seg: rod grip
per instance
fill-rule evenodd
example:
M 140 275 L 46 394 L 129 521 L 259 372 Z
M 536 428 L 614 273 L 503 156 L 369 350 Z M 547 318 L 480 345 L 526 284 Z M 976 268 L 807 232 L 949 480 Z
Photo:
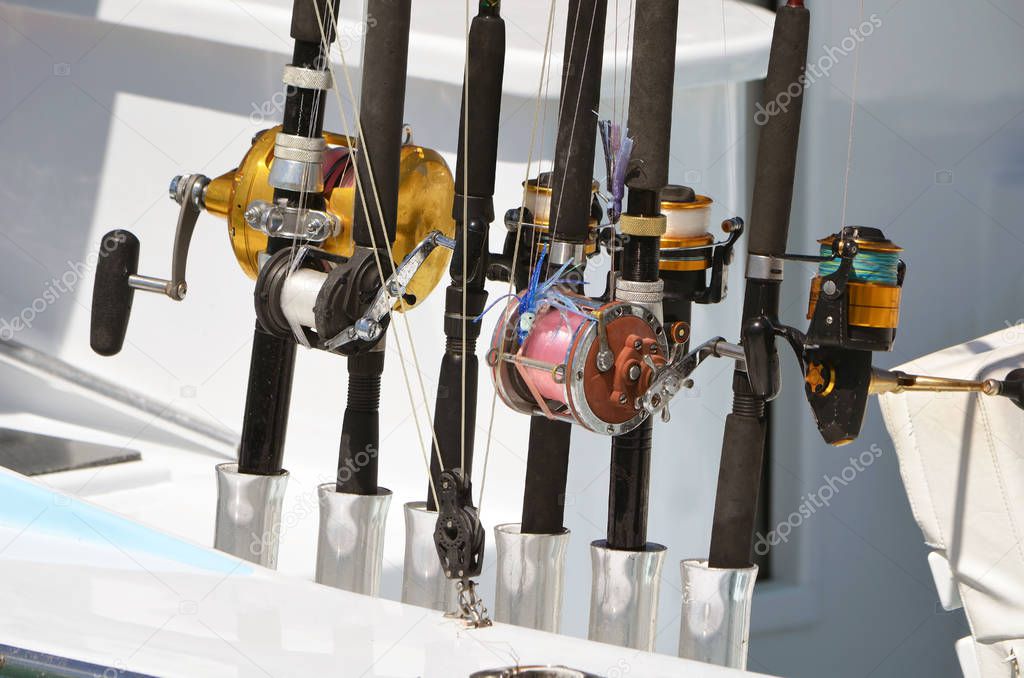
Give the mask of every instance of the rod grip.
M 557 135 L 556 139 L 550 219 L 552 236 L 555 240 L 573 243 L 584 242 L 588 235 L 596 144 L 597 110 L 599 105 L 607 0 L 570 0 L 569 4 Z
M 745 568 L 751 564 L 752 543 L 755 526 L 757 501 L 762 473 L 763 453 L 766 435 L 766 420 L 761 417 L 733 413 L 727 416 L 716 496 L 709 560 L 710 566 L 716 568 Z
M 291 37 L 296 40 L 309 43 L 321 43 L 320 22 L 328 38 L 328 45 L 334 41 L 334 23 L 331 16 L 338 18 L 338 8 L 339 0 L 294 0 L 290 33 Z M 329 8 L 333 4 L 333 16 Z M 317 15 L 319 11 L 319 22 Z
M 122 349 L 131 313 L 134 291 L 129 285 L 129 276 L 137 274 L 140 248 L 140 243 L 137 237 L 129 231 L 118 229 L 109 232 L 102 238 L 100 254 L 95 273 L 91 312 L 90 345 L 97 354 L 104 356 L 116 355 Z
M 430 458 L 430 471 L 436 489 L 442 472 L 440 456 L 445 470 L 460 468 L 462 464 L 463 444 L 465 448 L 465 466 L 462 470 L 465 475 L 471 477 L 475 436 L 479 361 L 470 339 L 463 356 L 459 340 L 451 339 L 441 362 L 434 418 L 434 428 L 438 446 L 432 446 Z M 428 486 L 427 504 L 428 510 L 436 510 L 433 492 Z M 463 383 L 463 359 L 465 359 L 465 380 Z
M 804 75 L 807 57 L 810 15 L 805 7 L 788 5 L 778 9 L 762 104 L 754 120 L 762 126 L 757 158 L 748 247 L 753 254 L 777 255 L 785 253 L 793 195 L 805 80 Z
M 365 196 L 367 210 L 363 210 L 363 198 L 356 196 L 353 235 L 356 245 L 369 247 L 375 238 L 377 247 L 383 248 L 385 237 L 391 243 L 395 239 L 401 147 L 405 99 L 410 25 L 411 0 L 369 0 L 367 7 L 368 24 L 364 51 L 362 85 L 360 93 L 361 151 L 355 155 L 359 182 L 356 191 Z M 374 186 L 380 203 L 379 211 L 374 196 Z
M 463 89 L 459 129 L 455 190 L 458 195 L 490 199 L 494 194 L 498 144 L 498 135 L 504 68 L 506 33 L 504 21 L 496 14 L 481 13 L 473 19 L 469 33 L 467 79 Z M 482 202 L 469 201 L 469 216 L 493 220 L 493 205 L 488 199 Z M 454 218 L 459 222 L 463 221 L 462 201 L 456 198 Z M 471 97 L 468 118 L 466 108 L 466 96 L 467 86 Z M 467 159 L 470 172 L 466 174 Z M 468 150 L 466 147 L 468 125 Z
M 645 0 L 636 6 L 628 122 L 628 132 L 634 143 L 627 182 L 630 189 L 641 189 L 659 192 L 669 183 L 669 157 L 676 54 L 675 49 L 679 10 L 679 0 Z

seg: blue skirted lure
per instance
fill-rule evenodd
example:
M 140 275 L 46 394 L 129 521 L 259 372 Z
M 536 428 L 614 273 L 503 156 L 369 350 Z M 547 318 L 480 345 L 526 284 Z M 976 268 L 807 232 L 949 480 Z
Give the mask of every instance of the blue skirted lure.
M 611 199 L 611 204 L 608 209 L 610 222 L 614 224 L 618 222 L 622 212 L 622 205 L 625 194 L 625 185 L 626 175 L 634 143 L 628 135 L 628 128 L 624 136 L 620 125 L 609 120 L 602 120 L 599 124 L 607 172 L 607 186 Z
M 573 267 L 573 260 L 567 261 L 550 277 L 541 283 L 540 274 L 544 269 L 548 246 L 545 244 L 531 274 L 527 288 L 519 295 L 507 294 L 497 299 L 475 318 L 475 322 L 479 322 L 490 310 L 505 299 L 518 299 L 519 318 L 516 330 L 517 345 L 521 346 L 531 331 L 538 312 L 544 307 L 552 307 L 559 310 L 566 322 L 565 313 L 571 313 L 588 317 L 572 299 L 558 289 L 557 285 L 572 282 L 563 276 Z

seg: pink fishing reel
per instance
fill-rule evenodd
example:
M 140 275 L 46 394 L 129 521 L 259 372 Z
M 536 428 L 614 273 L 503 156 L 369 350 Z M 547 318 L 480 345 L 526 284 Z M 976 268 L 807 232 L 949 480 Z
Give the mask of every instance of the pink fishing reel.
M 668 342 L 660 322 L 648 309 L 625 302 L 605 302 L 570 293 L 564 293 L 576 306 L 571 310 L 542 301 L 535 311 L 521 309 L 523 295 L 512 299 L 503 312 L 495 330 L 487 358 L 498 394 L 509 407 L 522 413 L 569 421 L 599 433 L 617 435 L 632 430 L 648 416 L 640 403 L 654 377 L 655 369 L 664 365 L 668 358 Z

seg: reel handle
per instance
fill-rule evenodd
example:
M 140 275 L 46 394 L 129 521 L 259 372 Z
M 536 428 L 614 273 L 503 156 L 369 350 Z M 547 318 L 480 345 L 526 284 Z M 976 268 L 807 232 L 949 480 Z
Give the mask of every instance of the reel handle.
M 140 242 L 134 234 L 126 230 L 117 229 L 107 233 L 102 239 L 99 258 L 95 273 L 90 326 L 90 346 L 98 355 L 109 356 L 117 354 L 122 349 L 129 321 L 135 289 L 129 283 L 129 279 L 137 274 L 140 248 Z
M 138 265 L 140 245 L 138 238 L 128 231 L 119 229 L 107 233 L 103 238 L 95 276 L 90 331 L 90 345 L 96 353 L 105 356 L 116 355 L 123 347 L 135 289 L 164 295 L 175 301 L 181 301 L 188 291 L 185 276 L 187 258 L 193 232 L 203 204 L 203 190 L 210 181 L 206 176 L 196 174 L 185 177 L 175 177 L 171 184 L 170 197 L 180 204 L 172 256 L 172 274 L 170 279 L 138 275 Z

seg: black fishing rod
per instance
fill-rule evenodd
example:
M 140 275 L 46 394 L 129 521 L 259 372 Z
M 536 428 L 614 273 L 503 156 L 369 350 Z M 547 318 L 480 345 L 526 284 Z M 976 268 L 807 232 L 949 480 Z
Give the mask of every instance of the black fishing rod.
M 489 229 L 494 217 L 493 201 L 505 53 L 505 27 L 498 0 L 481 0 L 469 30 L 466 68 L 460 116 L 455 191 L 451 214 L 456 222 L 455 245 L 450 267 L 451 282 L 446 290 L 444 328 L 446 342 L 440 370 L 434 416 L 435 439 L 430 456 L 431 485 L 428 489 L 426 509 L 438 513 L 433 539 L 444 577 L 456 581 L 462 618 L 472 625 L 490 625 L 471 578 L 479 575 L 482 569 L 485 533 L 473 504 L 471 477 L 474 452 L 479 365 L 475 346 L 481 330 L 477 317 L 484 311 L 487 299 L 486 284 L 489 261 Z
M 788 106 L 778 107 L 761 128 L 751 214 L 751 229 L 740 340 L 748 357 L 746 368 L 733 372 L 733 408 L 726 420 L 711 539 L 709 566 L 716 568 L 745 568 L 750 566 L 766 436 L 766 403 L 778 394 L 780 378 L 775 336 L 760 320 L 778 321 L 780 291 L 794 186 L 803 97 L 802 85 L 794 95 L 792 84 L 802 84 L 807 56 L 810 16 L 801 0 L 792 0 L 778 10 L 763 97 L 767 103 L 788 99 Z
M 669 160 L 675 68 L 675 47 L 679 8 L 677 0 L 649 0 L 636 6 L 627 134 L 634 140 L 627 175 L 627 208 L 619 222 L 624 239 L 620 276 L 616 282 L 616 298 L 646 306 L 661 315 L 664 284 L 660 277 L 660 236 L 665 233 L 666 221 L 661 209 L 661 192 L 669 183 Z M 612 437 L 606 544 L 611 549 L 642 550 L 647 542 L 648 499 L 654 419 L 648 418 L 637 427 L 626 433 Z M 690 303 L 685 301 L 673 306 L 672 322 L 690 322 Z M 704 271 L 690 272 L 690 277 L 704 279 Z
M 367 23 L 360 100 L 360 137 L 356 160 L 357 180 L 353 222 L 354 258 L 363 258 L 368 264 L 361 269 L 364 277 L 353 281 L 367 292 L 375 292 L 394 269 L 389 249 L 394 243 L 396 235 L 402 138 L 410 26 L 411 0 L 369 0 L 366 14 L 374 20 Z M 370 495 L 378 493 L 379 412 L 381 381 L 384 364 L 385 342 L 382 334 L 371 348 L 348 357 L 349 380 L 347 405 L 344 415 L 338 461 L 337 492 Z
M 452 215 L 456 223 L 455 247 L 450 266 L 451 281 L 446 290 L 444 328 L 446 343 L 440 369 L 433 424 L 436 441 L 431 450 L 431 475 L 434 487 L 438 487 L 442 469 L 460 469 L 465 482 L 470 482 L 474 453 L 479 363 L 475 348 L 482 327 L 475 319 L 483 312 L 487 298 L 485 286 L 488 263 L 488 234 L 494 215 L 493 200 L 497 159 L 498 135 L 505 55 L 505 24 L 500 15 L 500 1 L 481 0 L 468 35 L 467 62 L 459 126 L 455 189 Z M 437 510 L 433 489 L 427 487 L 427 510 Z
M 282 472 L 284 447 L 288 418 L 296 352 L 295 339 L 269 333 L 258 320 L 254 333 L 238 460 L 238 471 L 243 474 L 276 475 Z M 327 73 L 329 50 L 334 38 L 333 26 L 324 18 L 327 41 L 324 45 L 316 12 L 325 18 L 332 9 L 337 12 L 338 0 L 316 0 L 316 8 L 311 0 L 294 0 L 290 35 L 294 40 L 292 64 L 296 72 Z M 322 137 L 326 89 L 305 87 L 287 83 L 281 133 L 302 147 L 302 139 L 317 141 Z M 301 204 L 309 209 L 324 210 L 324 199 L 313 177 L 321 175 L 319 171 L 303 171 L 304 162 L 295 160 L 291 174 L 275 182 L 274 201 L 286 200 L 289 207 L 298 208 Z M 266 252 L 270 255 L 293 244 L 292 238 L 269 237 Z
M 597 117 L 595 113 L 599 106 L 607 5 L 607 0 L 571 0 L 568 4 L 567 23 L 554 164 L 551 176 L 551 203 L 549 221 L 550 242 L 546 264 L 549 270 L 571 259 L 581 265 L 584 260 L 585 244 L 590 236 Z M 531 416 L 521 530 L 529 534 L 556 534 L 564 531 L 564 508 L 572 425 L 567 421 Z M 528 269 L 532 256 L 521 257 L 519 262 Z

